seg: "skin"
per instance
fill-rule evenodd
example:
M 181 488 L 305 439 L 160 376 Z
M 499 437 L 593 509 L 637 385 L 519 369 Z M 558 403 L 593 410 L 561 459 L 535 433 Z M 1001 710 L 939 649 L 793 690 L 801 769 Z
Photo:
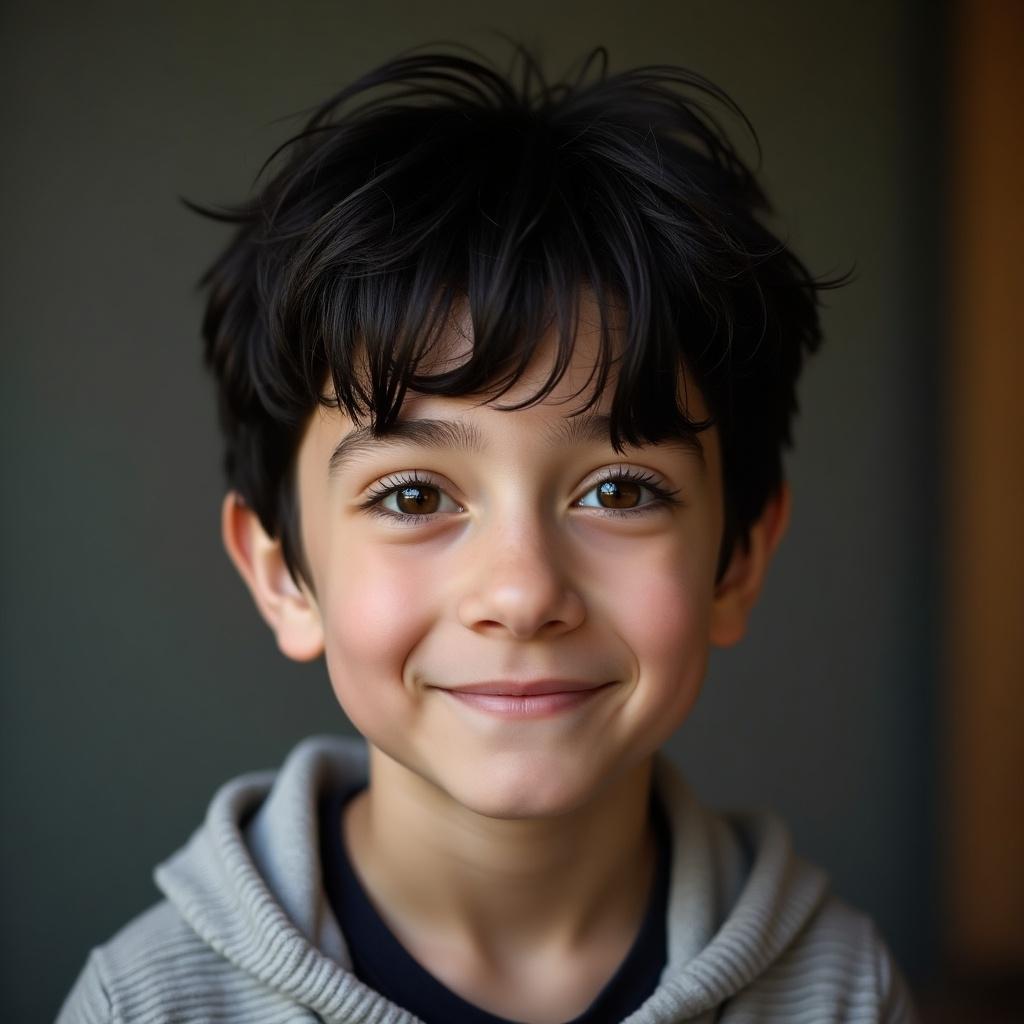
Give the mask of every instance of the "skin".
M 582 322 L 569 370 L 545 402 L 510 413 L 474 398 L 409 397 L 400 418 L 460 421 L 477 429 L 478 451 L 381 445 L 328 474 L 332 451 L 356 426 L 335 408 L 314 412 L 299 448 L 297 468 L 302 538 L 312 578 L 296 585 L 285 568 L 279 544 L 234 493 L 226 497 L 223 514 L 224 543 L 286 655 L 303 660 L 325 655 L 331 684 L 345 712 L 370 744 L 370 787 L 348 805 L 341 828 L 357 873 L 379 911 L 408 951 L 453 991 L 491 1013 L 532 1024 L 554 1024 L 583 1012 L 618 966 L 634 939 L 646 905 L 655 860 L 647 809 L 653 755 L 686 717 L 699 692 L 711 647 L 739 640 L 789 516 L 786 487 L 772 497 L 720 580 L 714 578 L 723 523 L 721 454 L 714 427 L 701 434 L 701 452 L 668 443 L 630 448 L 620 457 L 605 438 L 553 445 L 547 439 L 582 404 L 596 354 L 597 332 Z M 491 711 L 455 697 L 450 688 L 485 680 L 534 680 L 571 679 L 602 687 L 564 710 L 524 718 Z M 498 404 L 533 395 L 553 360 L 554 338 L 546 338 L 526 376 Z M 421 482 L 411 501 L 393 491 L 375 507 L 419 516 L 402 522 L 363 508 L 372 493 L 414 477 Z M 597 490 L 620 472 L 639 473 L 675 496 L 675 503 L 658 503 L 649 487 L 625 481 Z M 457 360 L 469 344 L 467 331 L 452 331 L 444 355 Z M 707 413 L 690 386 L 691 415 Z M 609 412 L 610 389 L 594 411 Z M 626 514 L 609 513 L 609 499 Z

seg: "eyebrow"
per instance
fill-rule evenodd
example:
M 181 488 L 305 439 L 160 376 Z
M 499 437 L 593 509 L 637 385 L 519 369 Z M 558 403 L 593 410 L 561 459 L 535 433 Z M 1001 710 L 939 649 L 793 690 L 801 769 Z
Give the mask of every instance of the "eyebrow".
M 357 428 L 341 439 L 331 454 L 328 467 L 328 475 L 332 478 L 342 473 L 352 463 L 386 448 L 395 447 L 412 447 L 428 450 L 446 449 L 460 451 L 483 452 L 485 447 L 482 436 L 474 425 L 457 420 L 418 419 L 397 421 L 384 433 L 378 436 L 369 425 Z
M 384 434 L 376 435 L 370 426 L 358 427 L 341 439 L 332 452 L 328 465 L 328 477 L 333 478 L 343 473 L 353 463 L 384 449 L 398 447 L 411 447 L 427 450 L 448 450 L 482 453 L 486 448 L 482 434 L 475 425 L 458 420 L 417 419 L 396 421 Z M 611 417 L 605 413 L 565 418 L 544 431 L 544 440 L 550 448 L 579 446 L 588 443 L 609 441 Z M 679 448 L 696 455 L 704 467 L 703 449 L 698 437 L 681 435 L 661 441 L 659 445 Z
M 551 447 L 582 445 L 588 443 L 610 441 L 611 416 L 606 414 L 590 414 L 590 415 L 567 418 L 546 431 L 546 440 Z M 697 456 L 702 468 L 706 468 L 703 446 L 696 434 L 690 435 L 679 434 L 656 442 L 658 446 L 680 449 Z

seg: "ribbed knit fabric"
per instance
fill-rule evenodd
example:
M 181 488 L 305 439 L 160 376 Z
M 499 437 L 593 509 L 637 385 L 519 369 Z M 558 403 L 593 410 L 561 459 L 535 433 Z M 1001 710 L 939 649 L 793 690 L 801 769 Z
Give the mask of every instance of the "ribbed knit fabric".
M 347 947 L 324 893 L 318 855 L 317 801 L 324 787 L 349 787 L 366 774 L 365 748 L 360 741 L 324 736 L 300 742 L 279 772 L 250 773 L 228 782 L 215 793 L 204 822 L 180 851 L 155 869 L 154 880 L 166 897 L 92 951 L 60 1014 L 56 1024 L 416 1024 L 417 1019 L 356 979 L 350 972 Z M 666 1024 L 670 1022 L 811 1024 L 914 1021 L 906 986 L 871 920 L 828 894 L 825 874 L 795 857 L 785 827 L 770 813 L 715 815 L 701 806 L 668 760 L 660 759 L 654 779 L 674 833 L 668 922 L 668 961 L 657 991 L 622 1024 Z

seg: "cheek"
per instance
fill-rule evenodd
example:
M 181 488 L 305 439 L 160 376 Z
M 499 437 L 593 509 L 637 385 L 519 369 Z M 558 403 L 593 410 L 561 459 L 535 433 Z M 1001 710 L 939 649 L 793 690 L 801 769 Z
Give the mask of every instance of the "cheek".
M 682 573 L 670 573 L 663 570 L 649 572 L 643 584 L 622 594 L 621 634 L 635 658 L 639 684 L 634 699 L 626 709 L 623 721 L 647 737 L 649 750 L 660 748 L 687 718 L 700 692 L 706 672 L 709 654 L 710 588 Z
M 703 589 L 693 581 L 663 571 L 650 573 L 634 586 L 623 588 L 619 598 L 619 621 L 622 632 L 646 671 L 669 672 L 688 675 L 691 663 L 696 659 L 702 671 L 703 665 L 701 653 L 708 644 L 710 599 Z
M 713 566 L 700 545 L 685 542 L 686 538 L 673 537 L 617 560 L 602 590 L 612 603 L 609 610 L 619 632 L 641 662 L 649 662 L 646 670 L 673 669 L 678 673 L 686 672 L 689 660 L 696 656 L 700 662 L 700 651 L 708 644 L 713 583 Z
M 331 576 L 321 598 L 327 665 L 334 689 L 346 710 L 354 718 L 355 706 L 364 700 L 369 689 L 374 699 L 387 701 L 390 695 L 401 697 L 404 665 L 408 656 L 428 630 L 432 618 L 430 578 L 425 566 L 410 558 L 401 558 L 401 551 L 374 551 L 370 544 L 340 553 L 333 561 Z

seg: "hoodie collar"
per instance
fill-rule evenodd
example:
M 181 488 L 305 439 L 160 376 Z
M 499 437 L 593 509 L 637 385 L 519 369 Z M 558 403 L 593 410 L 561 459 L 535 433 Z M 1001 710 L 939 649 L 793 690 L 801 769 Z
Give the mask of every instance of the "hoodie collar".
M 352 787 L 367 778 L 366 748 L 362 740 L 315 735 L 295 746 L 279 772 L 253 772 L 228 781 L 214 794 L 204 821 L 185 846 L 155 869 L 154 882 L 201 940 L 252 977 L 319 1015 L 328 1024 L 357 1024 L 385 1019 L 396 1024 L 414 1024 L 416 1019 L 353 977 L 348 950 L 323 888 L 319 856 L 318 799 L 326 787 Z M 785 827 L 767 811 L 722 818 L 703 809 L 670 761 L 659 755 L 654 779 L 674 836 L 668 924 L 668 961 L 658 989 L 629 1019 L 630 1024 L 648 1024 L 694 1018 L 713 1009 L 760 975 L 791 943 L 822 902 L 828 886 L 824 873 L 795 857 Z

